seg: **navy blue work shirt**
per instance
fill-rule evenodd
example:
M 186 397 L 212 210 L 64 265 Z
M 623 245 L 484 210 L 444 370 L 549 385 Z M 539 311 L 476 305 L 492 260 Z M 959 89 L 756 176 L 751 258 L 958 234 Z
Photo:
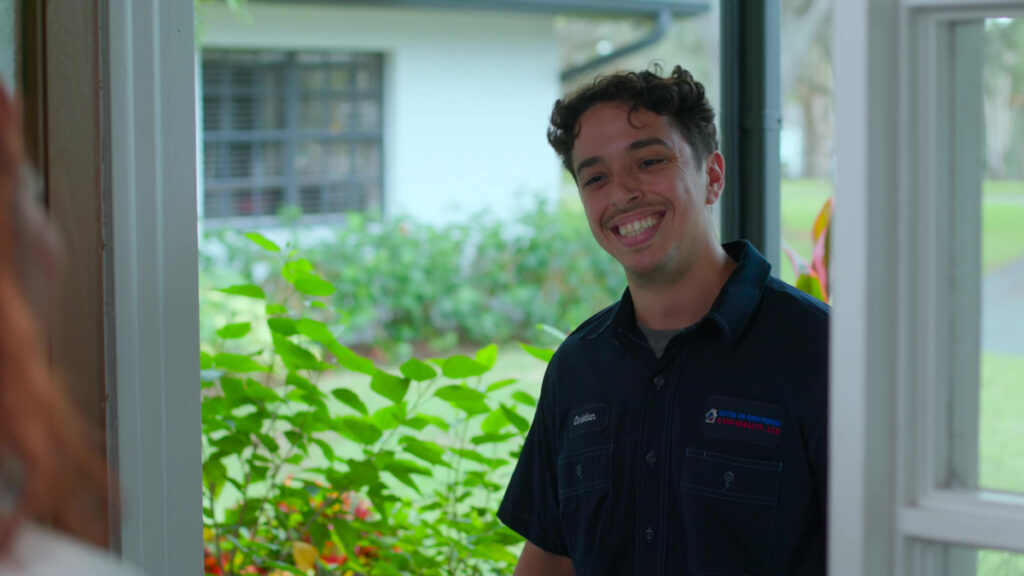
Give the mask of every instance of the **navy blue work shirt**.
M 498 514 L 501 521 L 543 550 L 571 558 L 578 576 L 628 575 L 821 576 L 825 574 L 828 331 L 829 307 L 769 275 L 770 264 L 747 241 L 723 246 L 738 264 L 704 319 L 674 336 L 658 359 L 637 326 L 630 293 L 580 326 L 559 348 L 546 371 L 537 411 Z

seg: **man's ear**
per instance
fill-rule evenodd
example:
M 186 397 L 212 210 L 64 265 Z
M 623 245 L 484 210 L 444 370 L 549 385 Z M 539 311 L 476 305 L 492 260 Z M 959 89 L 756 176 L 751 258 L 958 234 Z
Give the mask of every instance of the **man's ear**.
M 707 157 L 705 162 L 706 192 L 705 203 L 710 206 L 715 204 L 719 199 L 724 189 L 725 181 L 725 161 L 723 156 L 719 151 L 715 151 Z

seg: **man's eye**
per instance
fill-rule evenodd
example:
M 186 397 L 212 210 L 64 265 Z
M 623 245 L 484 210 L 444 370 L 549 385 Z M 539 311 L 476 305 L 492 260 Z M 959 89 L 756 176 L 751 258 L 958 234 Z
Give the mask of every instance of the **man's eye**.
M 640 167 L 644 168 L 663 163 L 666 160 L 662 158 L 649 158 L 644 160 L 640 163 Z
M 604 180 L 604 175 L 596 175 L 588 178 L 584 180 L 583 186 L 586 187 L 596 184 Z

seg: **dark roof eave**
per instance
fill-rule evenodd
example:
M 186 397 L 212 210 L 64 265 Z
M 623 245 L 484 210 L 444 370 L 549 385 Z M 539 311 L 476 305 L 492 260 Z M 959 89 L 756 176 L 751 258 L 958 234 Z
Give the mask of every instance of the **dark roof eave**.
M 664 10 L 680 16 L 701 14 L 710 10 L 710 0 L 250 0 L 260 2 L 298 4 L 329 4 L 339 6 L 367 6 L 380 7 L 488 10 L 547 13 L 579 13 L 597 15 L 652 15 Z

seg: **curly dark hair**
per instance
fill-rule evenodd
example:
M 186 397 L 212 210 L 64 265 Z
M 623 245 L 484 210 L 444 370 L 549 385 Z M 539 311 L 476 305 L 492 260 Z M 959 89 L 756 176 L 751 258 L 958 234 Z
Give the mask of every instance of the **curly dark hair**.
M 706 97 L 704 86 L 693 78 L 690 72 L 677 65 L 668 77 L 661 77 L 661 66 L 655 65 L 652 69 L 639 72 L 627 72 L 599 77 L 591 84 L 555 102 L 547 134 L 548 140 L 560 157 L 565 168 L 575 177 L 571 156 L 575 141 L 579 132 L 579 118 L 595 104 L 609 102 L 624 102 L 632 105 L 631 112 L 643 108 L 660 115 L 670 117 L 691 147 L 695 159 L 699 162 L 718 149 L 714 110 Z

